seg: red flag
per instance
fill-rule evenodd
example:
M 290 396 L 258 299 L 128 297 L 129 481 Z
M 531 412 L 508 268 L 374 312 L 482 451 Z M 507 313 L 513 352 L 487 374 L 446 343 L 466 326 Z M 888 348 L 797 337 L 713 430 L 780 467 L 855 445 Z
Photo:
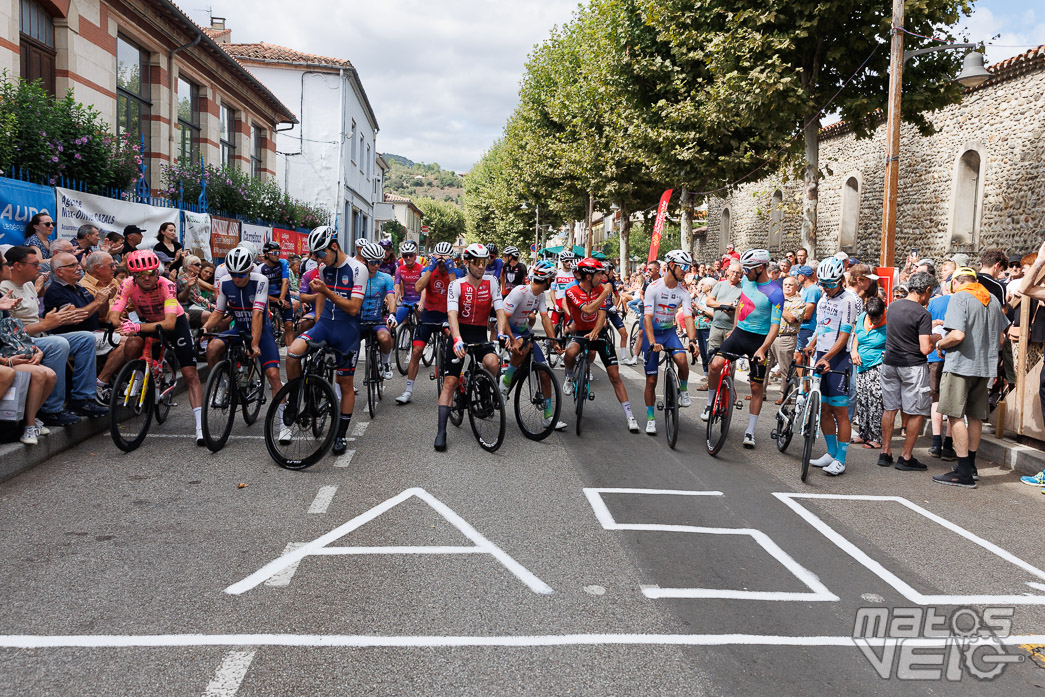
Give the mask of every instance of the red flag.
M 658 211 L 652 236 L 648 258 L 648 262 L 657 259 L 662 232 L 669 202 L 674 189 L 668 189 L 663 193 L 658 207 Z

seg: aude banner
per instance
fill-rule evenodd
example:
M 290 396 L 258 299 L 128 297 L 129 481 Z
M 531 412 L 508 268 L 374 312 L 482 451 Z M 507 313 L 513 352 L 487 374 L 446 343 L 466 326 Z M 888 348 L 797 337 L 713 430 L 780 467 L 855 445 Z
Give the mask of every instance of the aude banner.
M 36 213 L 43 212 L 54 217 L 56 199 L 53 188 L 6 178 L 0 178 L 0 244 L 11 245 L 21 245 L 24 241 L 25 226 Z
M 209 261 L 213 260 L 211 244 L 211 215 L 196 213 L 189 211 L 182 211 L 183 217 L 183 246 L 187 251 Z
M 134 224 L 145 231 L 140 249 L 150 249 L 158 242 L 158 231 L 161 224 L 172 223 L 176 226 L 179 240 L 181 236 L 181 210 L 174 208 L 165 208 L 136 203 L 56 187 L 57 199 L 57 211 L 56 222 L 58 239 L 75 239 L 77 230 L 81 225 L 88 223 L 98 226 L 100 237 L 104 238 L 109 232 L 119 232 L 122 236 L 125 226 Z

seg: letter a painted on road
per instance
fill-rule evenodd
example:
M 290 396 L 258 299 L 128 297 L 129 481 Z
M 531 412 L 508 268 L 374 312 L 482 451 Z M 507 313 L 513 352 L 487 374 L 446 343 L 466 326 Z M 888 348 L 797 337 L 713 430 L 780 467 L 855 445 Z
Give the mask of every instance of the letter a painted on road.
M 663 194 L 660 200 L 658 211 L 653 232 L 651 238 L 651 243 L 648 258 L 648 262 L 657 259 L 661 237 L 665 220 L 670 199 L 674 189 L 668 189 Z

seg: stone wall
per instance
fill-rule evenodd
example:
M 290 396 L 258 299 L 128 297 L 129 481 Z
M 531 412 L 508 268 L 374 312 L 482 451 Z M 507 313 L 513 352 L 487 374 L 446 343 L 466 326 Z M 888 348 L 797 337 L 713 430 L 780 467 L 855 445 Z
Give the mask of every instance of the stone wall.
M 1012 254 L 1037 250 L 1045 231 L 1045 46 L 991 67 L 995 77 L 977 89 L 967 91 L 962 102 L 929 115 L 937 133 L 923 138 L 911 124 L 902 126 L 895 256 L 901 260 L 911 248 L 918 248 L 920 256 L 939 259 L 957 251 L 977 252 L 991 246 L 1002 246 Z M 871 138 L 857 139 L 845 124 L 836 124 L 822 130 L 820 149 L 821 170 L 827 174 L 820 183 L 815 256 L 822 257 L 843 248 L 861 259 L 877 262 L 880 255 L 884 181 L 885 127 L 882 123 Z M 800 246 L 802 182 L 769 175 L 760 181 L 739 185 L 728 196 L 708 200 L 708 234 L 694 238 L 696 259 L 714 258 L 724 249 L 723 220 L 728 210 L 729 237 L 739 250 L 763 246 L 775 253 Z M 843 219 L 848 222 L 849 239 L 843 245 Z M 781 211 L 781 220 L 774 223 L 772 210 Z M 773 196 L 777 190 L 782 204 L 774 205 Z M 771 228 L 781 233 L 770 238 Z

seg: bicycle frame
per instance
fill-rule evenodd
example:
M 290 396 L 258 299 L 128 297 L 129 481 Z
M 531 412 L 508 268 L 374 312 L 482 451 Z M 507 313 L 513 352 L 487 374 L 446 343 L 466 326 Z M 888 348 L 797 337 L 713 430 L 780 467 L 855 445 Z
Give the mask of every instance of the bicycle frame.
M 143 337 L 144 344 L 141 359 L 146 363 L 146 370 L 142 378 L 142 385 L 137 398 L 138 402 L 137 407 L 143 408 L 151 376 L 153 381 L 158 381 L 158 374 L 162 369 L 165 350 L 165 344 L 160 336 L 150 336 Z M 134 387 L 133 382 L 128 384 L 126 393 L 124 395 L 124 404 L 128 404 L 132 398 Z M 159 394 L 160 401 L 176 388 L 177 381 L 173 385 Z M 159 354 L 157 358 L 153 359 L 153 347 L 159 342 Z

